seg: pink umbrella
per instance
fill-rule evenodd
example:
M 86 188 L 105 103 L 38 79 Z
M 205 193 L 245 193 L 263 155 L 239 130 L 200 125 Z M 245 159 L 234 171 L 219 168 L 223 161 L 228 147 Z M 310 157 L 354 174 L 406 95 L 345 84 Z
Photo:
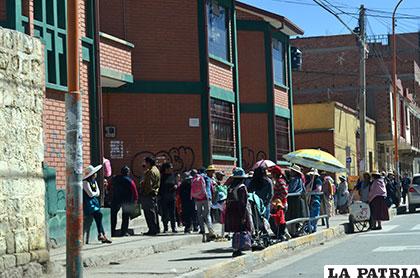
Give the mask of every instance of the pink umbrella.
M 254 170 L 260 167 L 265 168 L 265 169 L 270 168 L 276 166 L 276 165 L 273 161 L 269 160 L 262 160 L 258 161 L 253 167 L 253 171 Z

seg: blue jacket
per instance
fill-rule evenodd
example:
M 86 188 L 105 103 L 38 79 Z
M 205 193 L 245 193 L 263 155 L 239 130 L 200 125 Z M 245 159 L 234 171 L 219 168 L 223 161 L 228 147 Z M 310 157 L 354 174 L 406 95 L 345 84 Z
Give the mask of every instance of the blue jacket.
M 209 200 L 212 200 L 212 180 L 211 178 L 207 176 L 208 175 L 204 173 L 200 175 L 203 176 L 204 179 L 206 183 L 206 192 Z

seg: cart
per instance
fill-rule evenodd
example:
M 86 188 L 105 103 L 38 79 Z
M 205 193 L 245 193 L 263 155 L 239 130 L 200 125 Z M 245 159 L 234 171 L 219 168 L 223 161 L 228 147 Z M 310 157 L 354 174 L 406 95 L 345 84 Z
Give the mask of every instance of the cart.
M 361 201 L 354 201 L 349 207 L 349 232 L 354 234 L 355 230 L 359 232 L 367 231 L 369 229 L 370 213 L 370 208 L 368 204 Z

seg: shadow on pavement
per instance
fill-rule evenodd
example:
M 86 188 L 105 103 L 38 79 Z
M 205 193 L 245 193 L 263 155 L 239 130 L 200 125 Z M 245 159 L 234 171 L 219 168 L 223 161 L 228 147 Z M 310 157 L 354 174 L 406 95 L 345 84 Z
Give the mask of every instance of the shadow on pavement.
M 228 256 L 219 256 L 201 257 L 197 257 L 185 258 L 170 260 L 167 261 L 171 262 L 190 261 L 210 260 L 223 259 L 233 258 L 232 257 L 231 255 Z
M 216 254 L 227 253 L 231 253 L 233 252 L 231 248 L 215 248 L 217 249 L 206 250 L 201 253 L 205 253 Z

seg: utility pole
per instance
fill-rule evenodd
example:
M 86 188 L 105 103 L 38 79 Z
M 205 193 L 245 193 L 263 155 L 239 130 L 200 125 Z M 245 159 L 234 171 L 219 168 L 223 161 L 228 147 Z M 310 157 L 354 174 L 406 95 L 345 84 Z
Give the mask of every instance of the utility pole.
M 399 1 L 395 7 L 392 16 L 392 49 L 393 53 L 392 58 L 392 70 L 393 100 L 393 104 L 394 126 L 394 156 L 395 162 L 396 178 L 397 184 L 399 181 L 399 176 L 400 172 L 399 165 L 398 140 L 398 133 L 397 114 L 398 96 L 397 83 L 396 85 L 397 79 L 397 73 L 396 66 L 397 68 L 396 49 L 396 45 L 395 22 L 395 17 L 396 11 L 399 6 L 403 0 L 399 0 Z
M 361 5 L 359 13 L 359 26 L 360 34 L 359 32 L 360 60 L 360 66 L 359 70 L 360 76 L 359 114 L 360 128 L 360 154 L 359 173 L 364 173 L 367 169 L 367 163 L 366 159 L 367 155 L 366 136 L 366 54 L 367 50 L 366 41 L 366 33 L 365 10 L 364 5 Z
M 83 170 L 82 147 L 82 104 L 79 84 L 80 80 L 79 74 L 80 52 L 79 8 L 79 0 L 67 0 L 67 21 L 68 29 L 67 44 L 68 92 L 65 97 L 66 117 L 66 222 L 66 278 L 79 278 L 83 276 L 81 250 L 83 243 L 83 222 L 82 199 L 82 180 Z

